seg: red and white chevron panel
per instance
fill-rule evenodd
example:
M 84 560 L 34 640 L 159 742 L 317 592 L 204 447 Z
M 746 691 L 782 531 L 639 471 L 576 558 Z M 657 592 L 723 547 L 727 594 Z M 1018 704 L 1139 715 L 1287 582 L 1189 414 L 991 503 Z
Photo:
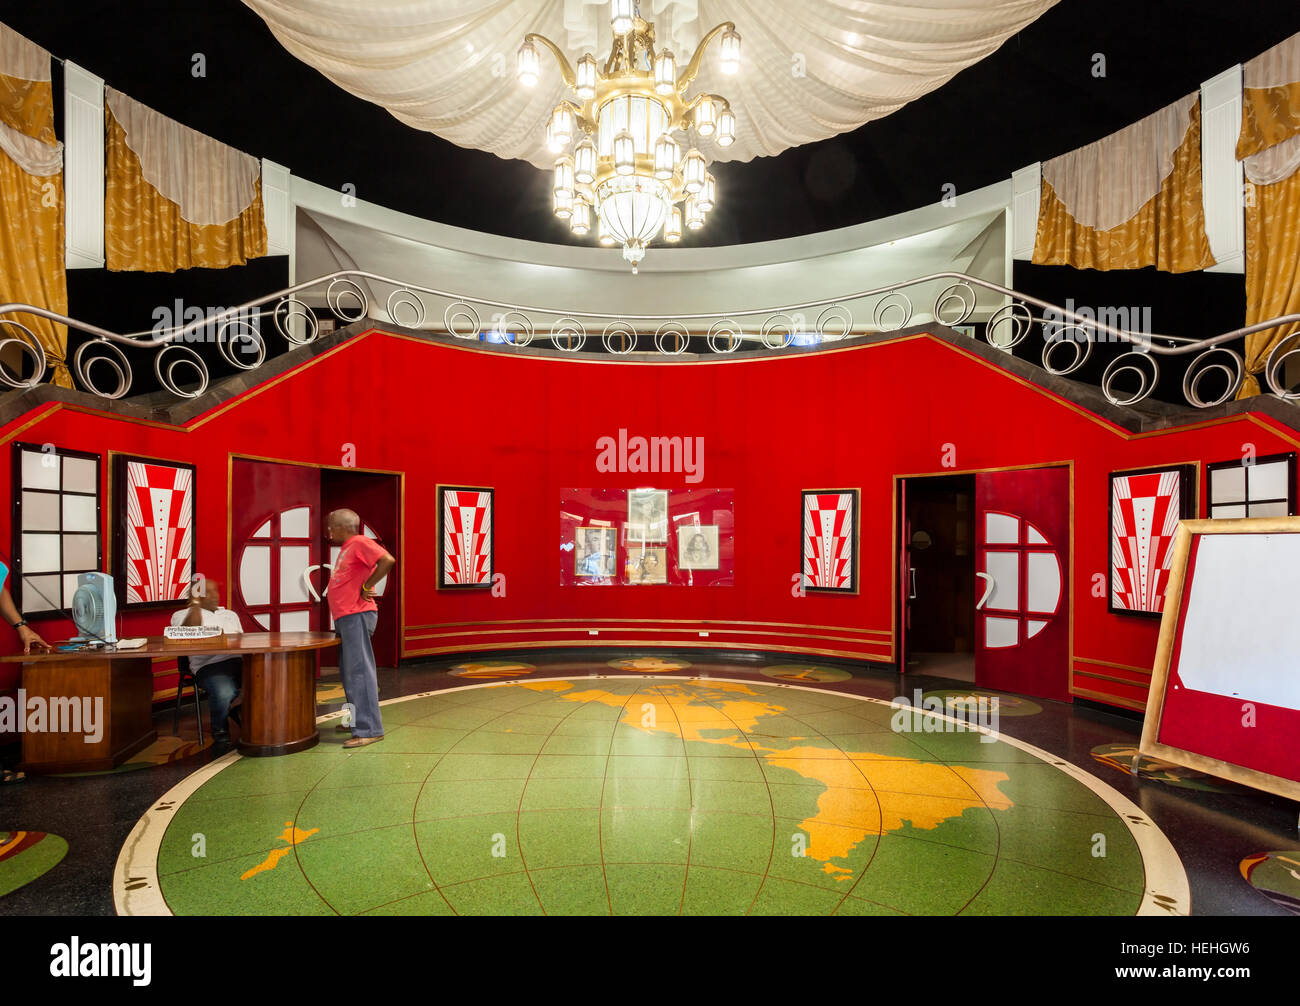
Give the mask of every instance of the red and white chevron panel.
M 855 494 L 851 493 L 807 494 L 803 496 L 803 570 L 805 587 L 851 591 L 857 587 L 854 581 L 855 562 L 854 549 Z
M 1163 610 L 1165 593 L 1168 583 L 1174 537 L 1181 515 L 1181 474 L 1178 470 L 1112 477 L 1112 603 L 1115 609 L 1158 613 Z
M 446 585 L 491 585 L 492 538 L 493 532 L 492 493 L 483 491 L 445 490 L 443 494 L 442 582 Z
M 193 575 L 193 528 L 194 510 L 193 473 L 190 469 L 158 463 L 128 462 L 126 481 L 126 604 L 176 600 L 181 598 Z

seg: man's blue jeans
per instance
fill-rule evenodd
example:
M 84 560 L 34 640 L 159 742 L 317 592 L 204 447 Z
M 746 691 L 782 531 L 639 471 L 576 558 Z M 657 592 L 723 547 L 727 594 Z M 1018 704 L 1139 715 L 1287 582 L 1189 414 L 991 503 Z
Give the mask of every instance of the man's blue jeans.
M 378 699 L 377 671 L 370 640 L 377 622 L 377 611 L 362 611 L 335 619 L 335 628 L 341 638 L 339 664 L 340 676 L 347 702 L 353 706 L 352 737 L 378 737 L 384 734 Z
M 219 661 L 207 665 L 195 671 L 196 685 L 207 693 L 211 731 L 215 737 L 228 733 L 228 716 L 230 707 L 240 688 L 242 673 L 242 662 L 238 657 Z

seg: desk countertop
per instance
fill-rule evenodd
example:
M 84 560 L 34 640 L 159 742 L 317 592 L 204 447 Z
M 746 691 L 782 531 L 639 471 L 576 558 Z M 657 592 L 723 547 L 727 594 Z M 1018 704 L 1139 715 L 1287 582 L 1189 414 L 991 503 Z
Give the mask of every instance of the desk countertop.
M 91 649 L 42 653 L 20 654 L 0 657 L 0 662 L 15 662 L 35 664 L 63 660 L 123 659 L 220 655 L 242 656 L 251 654 L 320 649 L 336 645 L 340 638 L 333 632 L 260 632 L 227 635 L 216 645 L 206 642 L 184 642 L 167 640 L 162 637 L 148 637 L 145 645 L 134 649 L 109 649 L 103 646 Z

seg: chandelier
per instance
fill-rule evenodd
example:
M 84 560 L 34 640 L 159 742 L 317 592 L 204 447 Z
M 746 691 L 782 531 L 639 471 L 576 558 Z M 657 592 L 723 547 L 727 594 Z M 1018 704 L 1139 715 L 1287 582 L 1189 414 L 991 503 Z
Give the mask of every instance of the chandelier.
M 602 71 L 590 52 L 577 59 L 576 70 L 556 44 L 538 33 L 527 34 L 517 56 L 518 80 L 526 86 L 535 86 L 541 70 L 537 42 L 549 49 L 558 61 L 562 79 L 578 101 L 564 99 L 554 110 L 545 129 L 548 149 L 560 156 L 554 167 L 554 212 L 579 237 L 590 233 L 593 210 L 601 245 L 620 245 L 635 274 L 649 243 L 661 234 L 665 242 L 680 242 L 683 226 L 698 231 L 716 202 L 716 184 L 703 154 L 693 146 L 685 152 L 674 134 L 712 139 L 725 148 L 736 139 L 736 119 L 726 98 L 705 93 L 688 100 L 684 94 L 698 74 L 705 50 L 714 38 L 721 36 L 722 72 L 734 75 L 739 68 L 741 38 L 731 21 L 717 25 L 703 37 L 688 63 L 679 72 L 674 54 L 666 48 L 656 52 L 654 26 L 641 18 L 638 0 L 612 0 L 613 45 Z

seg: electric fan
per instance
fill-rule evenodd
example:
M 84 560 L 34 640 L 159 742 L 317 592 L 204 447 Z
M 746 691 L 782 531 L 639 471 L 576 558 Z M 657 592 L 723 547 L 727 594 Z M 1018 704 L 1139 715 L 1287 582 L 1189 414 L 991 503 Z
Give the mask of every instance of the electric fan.
M 112 576 L 101 572 L 91 572 L 78 574 L 78 586 L 73 596 L 71 610 L 74 622 L 81 635 L 71 640 L 75 642 L 93 642 L 100 641 L 110 644 L 117 643 L 115 632 L 116 604 Z

